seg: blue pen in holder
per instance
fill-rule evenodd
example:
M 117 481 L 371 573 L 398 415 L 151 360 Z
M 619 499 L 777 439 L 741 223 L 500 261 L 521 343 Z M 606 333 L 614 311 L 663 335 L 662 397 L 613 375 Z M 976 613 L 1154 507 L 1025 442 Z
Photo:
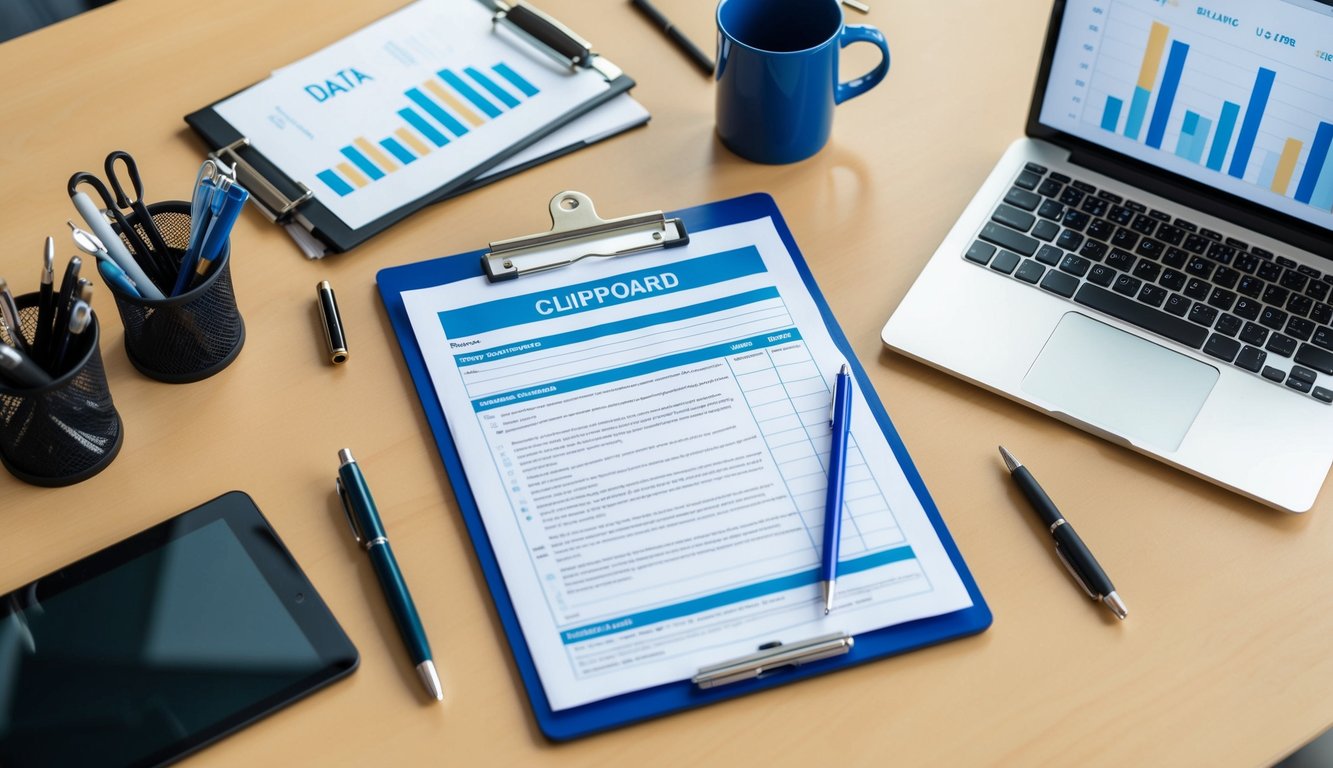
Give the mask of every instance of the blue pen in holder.
M 222 243 L 217 257 L 207 264 L 207 271 L 178 295 L 171 295 L 172 286 L 158 286 L 169 298 L 152 300 L 132 295 L 109 281 L 108 286 L 113 295 L 125 329 L 124 341 L 128 358 L 137 370 L 153 379 L 170 383 L 187 383 L 204 379 L 222 370 L 237 357 L 245 341 L 245 327 L 236 303 L 230 271 L 230 239 Z M 170 201 L 149 205 L 147 210 L 168 248 L 170 263 L 179 264 L 190 241 L 191 207 L 189 202 Z

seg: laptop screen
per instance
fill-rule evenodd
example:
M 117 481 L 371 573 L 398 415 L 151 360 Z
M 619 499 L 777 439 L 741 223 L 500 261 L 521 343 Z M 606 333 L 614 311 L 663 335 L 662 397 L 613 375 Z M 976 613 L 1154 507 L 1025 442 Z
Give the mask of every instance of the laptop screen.
M 1326 0 L 1066 0 L 1039 115 L 1043 125 L 1321 227 L 1333 231 L 1333 4 Z

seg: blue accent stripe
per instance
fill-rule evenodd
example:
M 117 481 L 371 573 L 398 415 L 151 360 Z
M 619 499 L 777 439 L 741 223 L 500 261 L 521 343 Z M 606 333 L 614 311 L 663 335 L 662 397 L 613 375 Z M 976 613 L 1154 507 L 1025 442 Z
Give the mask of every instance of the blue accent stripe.
M 779 294 L 775 287 L 767 287 L 671 310 L 644 315 L 618 322 L 602 324 L 564 333 L 522 341 L 510 345 L 455 355 L 456 363 L 460 368 L 511 357 L 520 354 L 542 351 L 645 328 L 700 317 L 746 305 L 779 298 Z
M 498 63 L 492 67 L 492 70 L 508 81 L 522 92 L 529 97 L 535 96 L 539 93 L 538 89 L 504 63 Z
M 501 114 L 500 110 L 450 70 L 446 69 L 437 73 L 445 82 L 475 106 L 491 118 L 497 117 Z
M 1156 149 L 1160 149 L 1166 128 L 1174 102 L 1189 49 L 1188 45 L 1179 41 L 1173 41 L 1169 53 L 1166 68 L 1155 105 L 1146 141 L 1147 145 Z
M 465 67 L 464 72 L 485 89 L 493 96 L 510 108 L 518 106 L 519 101 L 483 74 L 474 68 L 470 67 Z
M 1174 153 L 1183 159 L 1188 159 L 1193 150 L 1196 138 L 1195 134 L 1199 120 L 1199 115 L 1192 111 L 1187 111 Z
M 359 151 L 351 145 L 341 148 L 340 152 L 373 180 L 378 180 L 384 177 L 384 173 Z
M 429 115 L 449 130 L 456 136 L 462 136 L 468 132 L 467 128 L 460 122 L 417 88 L 412 88 L 404 93 Z
M 394 138 L 385 138 L 380 141 L 379 144 L 389 151 L 394 157 L 405 165 L 415 161 L 416 156 L 412 153 Z
M 1243 178 L 1249 164 L 1257 135 L 1270 94 L 1275 77 L 1275 71 L 1260 67 L 1245 113 L 1235 152 L 1227 173 L 1236 178 Z
M 1196 164 L 1201 162 L 1205 146 L 1212 127 L 1212 121 L 1206 118 L 1199 117 L 1191 142 L 1189 154 L 1186 159 Z
M 528 402 L 614 382 L 741 353 L 800 341 L 803 337 L 795 327 L 752 337 L 668 355 L 618 368 L 545 383 L 522 389 L 488 396 L 471 401 L 475 413 L 520 402 Z
M 1123 105 L 1123 101 L 1117 98 L 1108 96 L 1101 122 L 1101 128 L 1111 132 L 1115 131 Z
M 1309 204 L 1322 211 L 1333 211 L 1333 152 L 1330 152 L 1326 159 L 1315 188 Z
M 316 174 L 316 177 L 326 184 L 329 188 L 341 197 L 345 196 L 353 192 L 354 188 L 348 184 L 332 170 L 325 170 Z
M 1221 171 L 1239 115 L 1240 108 L 1238 104 L 1229 101 L 1224 103 L 1206 166 L 1215 171 Z
M 1151 91 L 1136 86 L 1125 128 L 1125 135 L 1132 140 L 1138 140 L 1145 116 L 1151 93 Z
M 565 645 L 634 629 L 660 622 L 680 618 L 704 611 L 814 584 L 818 581 L 818 569 L 805 571 L 776 578 L 677 603 L 563 631 L 561 635 Z M 846 575 L 917 558 L 909 545 L 839 562 L 839 574 Z
M 437 147 L 441 147 L 449 143 L 448 139 L 430 124 L 415 111 L 410 108 L 406 108 L 398 111 L 399 116 L 403 118 L 406 122 L 429 140 Z
M 1333 155 L 1329 148 L 1333 145 L 1333 124 L 1321 122 L 1318 128 L 1301 177 L 1295 196 L 1296 201 L 1308 204 L 1312 199 L 1321 171 L 1325 170 L 1325 164 Z

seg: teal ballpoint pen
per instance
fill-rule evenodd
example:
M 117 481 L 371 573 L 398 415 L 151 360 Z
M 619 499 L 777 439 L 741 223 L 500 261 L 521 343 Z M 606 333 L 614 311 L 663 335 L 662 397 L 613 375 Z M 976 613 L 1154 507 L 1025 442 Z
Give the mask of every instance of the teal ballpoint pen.
M 339 475 L 336 485 L 356 541 L 366 549 L 396 624 L 418 673 L 429 695 L 438 701 L 443 699 L 442 686 L 432 659 L 431 651 L 420 619 L 391 549 L 381 520 L 365 479 L 349 449 L 341 449 L 338 453 L 340 462 Z

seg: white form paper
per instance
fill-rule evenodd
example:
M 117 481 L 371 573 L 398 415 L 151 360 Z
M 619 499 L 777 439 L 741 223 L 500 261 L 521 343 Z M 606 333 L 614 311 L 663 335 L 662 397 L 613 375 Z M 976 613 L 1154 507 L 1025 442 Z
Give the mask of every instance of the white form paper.
M 854 634 L 969 607 L 971 600 L 859 390 L 855 389 L 836 607 L 826 618 L 817 584 L 826 484 L 832 378 L 843 361 L 770 218 L 694 233 L 685 247 L 607 260 L 588 259 L 569 267 L 492 285 L 478 278 L 407 292 L 402 296 L 551 707 L 558 710 L 693 676 L 700 667 L 745 655 L 768 641 L 793 642 L 836 631 Z
M 488 9 L 474 0 L 419 0 L 320 51 L 274 72 L 269 78 L 218 104 L 215 110 L 291 178 L 305 183 L 322 203 L 351 228 L 358 228 L 463 176 L 577 107 L 608 91 L 609 85 L 597 72 L 563 68 L 504 29 L 494 29 Z

